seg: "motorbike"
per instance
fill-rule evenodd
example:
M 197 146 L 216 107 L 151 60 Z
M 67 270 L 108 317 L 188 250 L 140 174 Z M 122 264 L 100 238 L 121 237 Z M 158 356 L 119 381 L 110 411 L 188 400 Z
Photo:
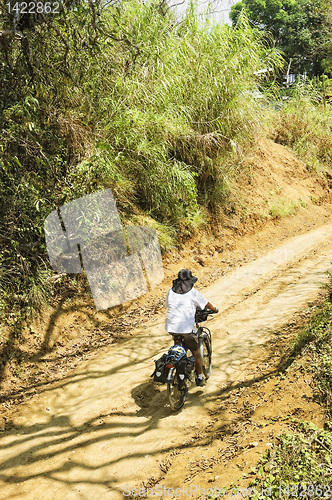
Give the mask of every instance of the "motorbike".
M 159 360 L 155 361 L 156 368 L 153 374 L 155 382 L 167 383 L 167 395 L 169 404 L 172 410 L 176 411 L 183 407 L 187 397 L 189 388 L 196 380 L 197 374 L 195 368 L 195 360 L 190 350 L 185 349 L 184 338 L 181 334 L 173 334 L 174 345 L 169 349 L 168 353 L 163 355 Z M 211 331 L 207 328 L 199 324 L 207 320 L 209 316 L 218 312 L 218 310 L 214 311 L 210 310 L 197 308 L 195 316 L 195 328 L 193 333 L 197 335 L 202 361 L 203 374 L 206 380 L 210 377 L 212 370 L 212 346 Z

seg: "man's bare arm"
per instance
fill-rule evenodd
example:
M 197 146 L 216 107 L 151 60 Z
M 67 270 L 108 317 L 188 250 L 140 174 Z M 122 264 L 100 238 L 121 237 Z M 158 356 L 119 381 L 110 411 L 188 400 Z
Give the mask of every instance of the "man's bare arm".
M 209 301 L 205 307 L 205 309 L 207 309 L 217 312 L 220 311 L 215 307 L 214 307 Z

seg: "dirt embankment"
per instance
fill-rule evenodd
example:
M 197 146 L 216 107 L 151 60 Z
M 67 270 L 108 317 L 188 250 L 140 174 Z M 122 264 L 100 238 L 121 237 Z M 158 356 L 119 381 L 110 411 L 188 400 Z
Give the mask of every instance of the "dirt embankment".
M 321 424 L 325 418 L 312 397 L 312 388 L 294 372 L 292 376 L 294 391 L 286 387 L 283 378 L 266 381 L 264 371 L 276 370 L 281 355 L 288 356 L 283 346 L 288 337 L 287 323 L 293 322 L 299 308 L 307 308 L 310 301 L 316 299 L 319 292 L 317 281 L 322 280 L 330 259 L 332 240 L 329 180 L 311 173 L 283 147 L 266 140 L 247 166 L 234 187 L 233 199 L 223 220 L 213 226 L 213 234 L 202 234 L 186 243 L 186 247 L 164 256 L 165 281 L 147 296 L 114 312 L 94 312 L 91 300 L 77 288 L 36 323 L 22 332 L 27 342 L 17 347 L 26 362 L 15 366 L 17 378 L 13 379 L 9 364 L 4 369 L 2 396 L 1 481 L 0 498 L 20 497 L 31 500 L 41 497 L 75 499 L 122 498 L 124 485 L 151 484 L 176 485 L 191 484 L 228 486 L 257 459 L 259 452 L 273 441 L 271 422 L 278 415 L 298 415 Z M 221 314 L 212 321 L 214 353 L 212 376 L 204 390 L 193 389 L 183 410 L 175 416 L 167 406 L 164 392 L 149 382 L 154 358 L 169 345 L 169 339 L 163 330 L 162 307 L 166 291 L 179 268 L 192 268 L 205 296 L 220 308 Z

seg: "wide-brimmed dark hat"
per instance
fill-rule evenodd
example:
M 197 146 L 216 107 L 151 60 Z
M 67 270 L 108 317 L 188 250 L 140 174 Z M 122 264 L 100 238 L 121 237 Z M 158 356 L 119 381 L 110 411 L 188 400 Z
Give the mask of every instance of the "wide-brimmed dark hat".
M 182 294 L 189 292 L 192 288 L 194 284 L 198 281 L 198 278 L 193 276 L 191 271 L 187 269 L 182 269 L 178 274 L 178 278 L 173 281 L 173 285 L 172 288 L 173 292 L 177 293 Z

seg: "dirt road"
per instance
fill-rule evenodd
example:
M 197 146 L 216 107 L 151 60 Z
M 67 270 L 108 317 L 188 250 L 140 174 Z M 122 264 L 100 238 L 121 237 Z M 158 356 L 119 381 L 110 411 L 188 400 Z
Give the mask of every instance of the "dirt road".
M 222 312 L 207 324 L 213 332 L 213 373 L 206 387 L 190 389 L 185 407 L 175 415 L 167 405 L 165 386 L 160 390 L 148 379 L 153 369 L 153 360 L 170 345 L 170 339 L 164 331 L 164 316 L 149 327 L 135 331 L 131 339 L 97 352 L 93 359 L 83 362 L 75 372 L 65 377 L 53 387 L 44 389 L 26 404 L 21 405 L 13 421 L 15 427 L 0 434 L 0 499 L 96 500 L 119 499 L 134 486 L 153 476 L 158 477 L 164 454 L 188 441 L 209 418 L 208 411 L 225 383 L 235 380 L 258 346 L 264 343 L 275 329 L 279 328 L 319 293 L 319 282 L 327 280 L 324 272 L 329 269 L 332 258 L 332 225 L 328 225 L 289 240 L 256 261 L 243 266 L 201 291 Z

